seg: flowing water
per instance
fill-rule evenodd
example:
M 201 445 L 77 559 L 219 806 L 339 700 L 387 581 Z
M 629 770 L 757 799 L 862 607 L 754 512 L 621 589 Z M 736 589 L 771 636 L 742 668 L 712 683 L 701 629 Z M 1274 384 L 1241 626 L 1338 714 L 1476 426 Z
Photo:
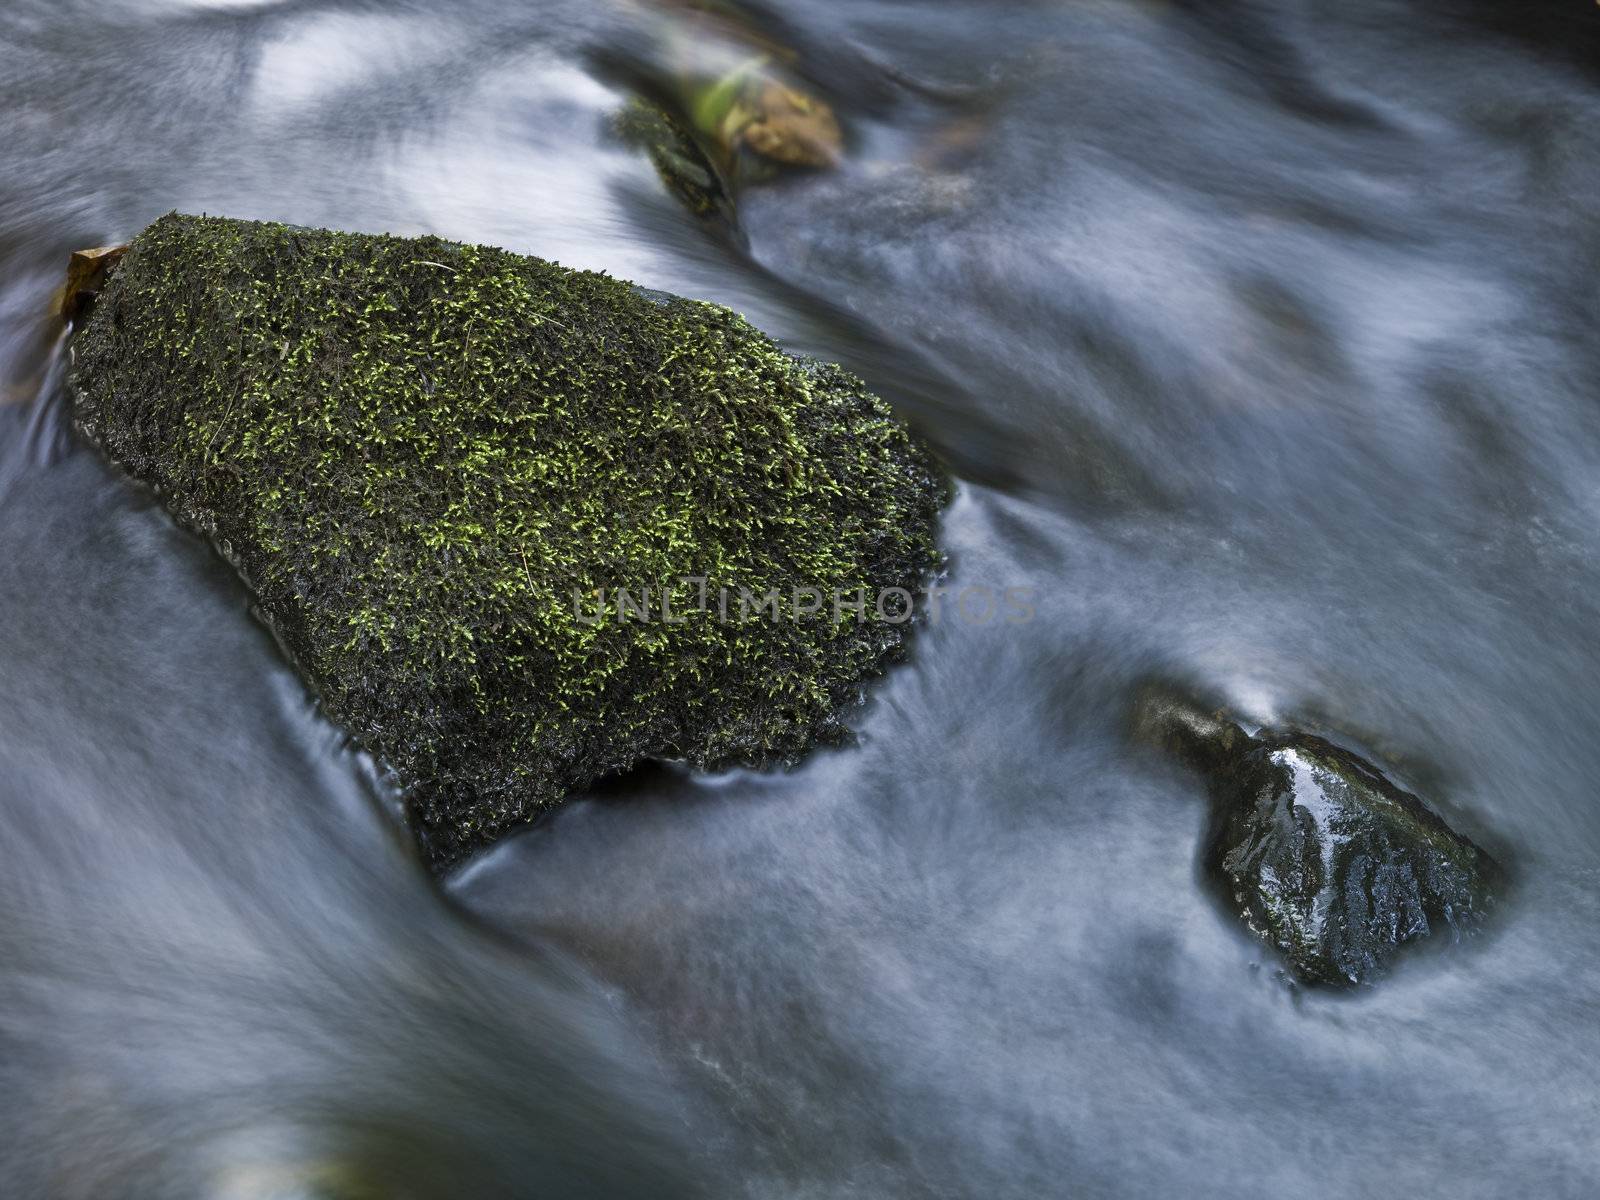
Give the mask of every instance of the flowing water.
M 702 228 L 609 128 L 626 95 L 710 42 L 688 4 L 487 0 L 5 0 L 0 13 L 0 1193 L 9 1198 L 654 1196 L 849 1197 L 1593 1197 L 1600 1192 L 1600 14 L 1587 0 L 1032 0 L 838 0 L 746 6 L 746 27 L 787 48 L 848 124 L 841 167 L 745 192 L 736 233 Z M 409 853 L 381 778 L 311 707 L 226 569 L 71 435 L 58 330 L 44 317 L 69 249 L 120 241 L 169 209 L 486 241 L 734 306 L 797 349 L 847 362 L 902 407 L 963 481 L 943 527 L 952 588 L 1029 589 L 1031 620 L 946 612 L 859 714 L 860 742 L 783 773 L 646 771 L 573 805 L 435 885 Z M 1357 743 L 1512 865 L 1517 886 L 1492 936 L 1414 961 L 1358 997 L 1297 991 L 1207 895 L 1195 867 L 1206 802 L 1198 780 L 1127 737 L 1129 700 L 1152 677 L 1231 705 L 1250 721 L 1295 719 Z

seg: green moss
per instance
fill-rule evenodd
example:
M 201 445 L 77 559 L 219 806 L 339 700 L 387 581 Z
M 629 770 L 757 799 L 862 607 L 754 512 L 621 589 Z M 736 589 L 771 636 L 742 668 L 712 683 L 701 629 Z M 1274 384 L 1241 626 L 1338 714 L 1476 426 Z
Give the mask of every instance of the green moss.
M 646 152 L 666 188 L 696 217 L 732 228 L 737 225 L 737 211 L 728 185 L 721 172 L 684 125 L 664 108 L 641 98 L 633 98 L 619 114 L 614 123 L 617 134 L 625 142 Z
M 817 739 L 834 737 L 862 679 L 898 652 L 907 628 L 828 603 L 796 620 L 716 610 L 717 591 L 817 588 L 823 595 L 917 585 L 936 561 L 933 533 L 945 489 L 934 465 L 880 401 L 841 369 L 792 358 L 735 314 L 714 305 L 646 295 L 623 282 L 486 247 L 169 215 L 134 240 L 75 345 L 78 423 L 112 460 L 155 488 L 182 521 L 214 538 L 252 586 L 260 608 L 332 715 L 398 772 L 429 857 L 445 864 L 559 801 L 572 789 L 656 755 L 704 766 L 789 759 Z M 675 620 L 597 620 L 574 596 L 671 588 Z

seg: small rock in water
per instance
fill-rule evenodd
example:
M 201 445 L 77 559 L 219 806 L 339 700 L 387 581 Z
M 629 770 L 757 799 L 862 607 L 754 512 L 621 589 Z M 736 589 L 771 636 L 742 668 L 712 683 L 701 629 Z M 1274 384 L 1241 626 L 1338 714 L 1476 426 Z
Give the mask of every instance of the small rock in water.
M 696 217 L 716 222 L 728 229 L 737 228 L 737 212 L 731 186 L 682 122 L 660 106 L 636 96 L 616 118 L 615 129 L 623 141 L 646 152 L 665 186 Z
M 1321 737 L 1293 730 L 1268 730 L 1252 736 L 1220 714 L 1204 715 L 1169 701 L 1157 700 L 1143 704 L 1139 727 L 1207 773 L 1214 807 L 1204 855 L 1206 871 L 1219 882 L 1229 906 L 1253 931 L 1276 948 L 1295 977 L 1303 983 L 1346 987 L 1370 982 L 1383 974 L 1404 945 L 1441 932 L 1455 938 L 1479 930 L 1491 906 L 1501 869 L 1483 849 L 1454 831 L 1416 796 L 1396 786 L 1369 762 Z
M 667 189 L 698 217 L 737 227 L 736 196 L 747 186 L 766 184 L 796 172 L 835 169 L 844 157 L 846 137 L 840 118 L 803 66 L 799 52 L 766 34 L 740 4 L 690 4 L 664 25 L 653 57 L 657 67 L 632 83 L 639 91 L 616 118 L 613 126 L 625 142 L 646 151 Z

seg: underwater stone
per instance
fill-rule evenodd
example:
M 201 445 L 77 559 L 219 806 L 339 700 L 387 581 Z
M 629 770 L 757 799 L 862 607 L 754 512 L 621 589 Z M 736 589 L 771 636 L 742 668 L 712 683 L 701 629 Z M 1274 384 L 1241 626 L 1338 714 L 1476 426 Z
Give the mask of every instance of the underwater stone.
M 1303 983 L 1344 987 L 1368 983 L 1381 976 L 1404 946 L 1436 934 L 1454 939 L 1479 931 L 1494 902 L 1501 869 L 1483 849 L 1453 830 L 1416 796 L 1396 786 L 1367 761 L 1321 737 L 1295 730 L 1265 730 L 1252 737 L 1221 714 L 1205 714 L 1167 702 L 1145 705 L 1140 727 L 1207 774 L 1213 806 L 1203 860 L 1230 910 L 1281 955 L 1294 976 Z
M 840 368 L 790 356 L 731 311 L 492 248 L 169 214 L 140 234 L 114 269 L 73 349 L 77 424 L 108 458 L 154 489 L 181 522 L 211 538 L 243 574 L 262 614 L 329 713 L 397 773 L 427 858 L 441 868 L 560 802 L 569 792 L 649 758 L 680 759 L 699 767 L 788 761 L 819 740 L 838 740 L 864 680 L 898 656 L 909 629 L 851 601 L 893 588 L 916 589 L 939 560 L 933 535 L 947 485 L 933 460 L 877 397 Z M 742 604 L 745 597 L 783 596 L 782 605 Z

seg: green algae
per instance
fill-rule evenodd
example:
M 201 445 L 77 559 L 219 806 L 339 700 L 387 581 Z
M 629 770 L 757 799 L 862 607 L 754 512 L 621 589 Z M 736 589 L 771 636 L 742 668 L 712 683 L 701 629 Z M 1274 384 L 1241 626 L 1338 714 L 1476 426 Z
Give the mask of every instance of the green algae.
M 73 379 L 79 425 L 112 461 L 155 489 L 179 520 L 213 539 L 247 579 L 262 613 L 331 715 L 397 772 L 428 858 L 443 866 L 557 803 L 572 790 L 652 756 L 710 766 L 790 760 L 816 741 L 836 739 L 863 680 L 899 654 L 908 628 L 846 603 L 748 612 L 693 602 L 708 593 L 853 595 L 918 586 L 938 561 L 933 532 L 946 487 L 934 463 L 878 398 L 840 368 L 793 358 L 735 314 L 718 306 L 644 293 L 624 282 L 487 247 L 169 214 L 135 238 L 76 340 Z M 671 616 L 613 613 L 581 601 L 623 590 L 673 599 Z

